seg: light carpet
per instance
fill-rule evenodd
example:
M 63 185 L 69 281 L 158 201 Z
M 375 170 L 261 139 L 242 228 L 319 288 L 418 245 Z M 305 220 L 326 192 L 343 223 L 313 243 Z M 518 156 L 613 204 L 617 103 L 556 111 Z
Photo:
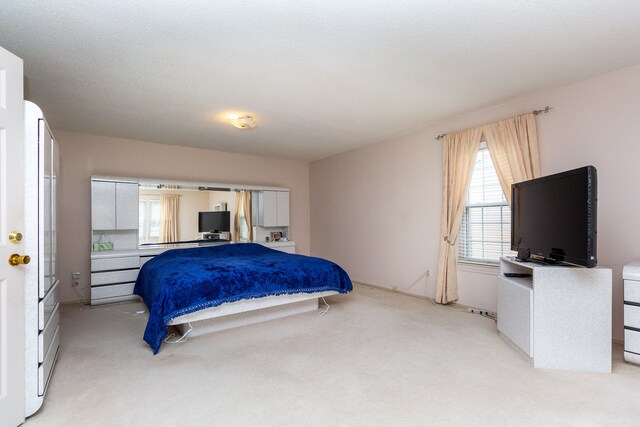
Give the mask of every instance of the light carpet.
M 145 308 L 141 302 L 94 308 L 69 305 L 62 307 L 60 356 L 42 409 L 28 420 L 25 426 L 203 426 L 290 426 L 503 425 L 640 425 L 640 367 L 623 362 L 621 346 L 614 345 L 613 374 L 593 374 L 535 369 L 499 338 L 495 324 L 491 319 L 440 306 L 418 298 L 357 286 L 352 294 L 330 297 L 331 310 L 325 316 L 312 312 L 190 339 L 182 344 L 164 344 L 156 357 L 142 340 L 147 315 L 126 314 Z

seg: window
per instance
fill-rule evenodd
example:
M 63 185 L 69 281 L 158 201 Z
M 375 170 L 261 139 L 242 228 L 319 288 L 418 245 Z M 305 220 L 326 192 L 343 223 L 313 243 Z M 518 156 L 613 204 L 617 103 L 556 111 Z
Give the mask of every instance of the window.
M 239 205 L 238 219 L 239 218 L 239 232 L 238 241 L 245 242 L 249 241 L 249 230 L 245 214 L 244 205 L 245 204 L 241 203 Z
M 160 199 L 156 196 L 141 196 L 139 200 L 139 243 L 155 243 L 159 242 L 160 236 Z
M 498 179 L 489 151 L 483 143 L 477 155 L 473 175 L 468 191 L 465 210 L 463 216 L 457 241 L 458 253 L 458 259 L 463 262 L 468 262 L 490 264 L 497 264 L 501 256 L 511 255 L 514 253 L 510 249 L 511 213 Z

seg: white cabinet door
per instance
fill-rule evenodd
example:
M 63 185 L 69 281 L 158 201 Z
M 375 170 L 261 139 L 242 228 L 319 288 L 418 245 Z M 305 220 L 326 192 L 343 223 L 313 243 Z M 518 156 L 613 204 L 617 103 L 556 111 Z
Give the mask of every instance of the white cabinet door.
M 138 221 L 139 210 L 138 195 L 139 191 L 138 184 L 134 183 L 125 183 L 117 182 L 115 189 L 115 208 L 116 228 L 119 230 L 123 230 L 138 229 L 139 226 Z
M 277 191 L 264 191 L 262 194 L 262 226 L 268 227 L 273 226 L 278 226 L 278 206 Z
M 52 157 L 53 139 L 47 125 L 43 119 L 39 119 L 39 143 L 42 147 L 40 152 L 44 157 L 38 161 L 43 162 L 40 169 L 43 174 L 43 197 L 42 216 L 43 218 L 41 223 L 43 231 L 43 259 L 44 281 L 43 285 L 45 293 L 53 284 L 51 260 L 52 246 L 52 181 Z
M 51 286 L 58 280 L 58 265 L 56 261 L 57 255 L 57 242 L 58 220 L 57 216 L 58 196 L 58 183 L 57 181 L 59 173 L 59 164 L 60 162 L 58 144 L 52 137 L 51 141 L 52 147 L 52 162 L 53 166 L 52 170 L 51 209 Z
M 96 181 L 91 181 L 92 193 L 92 230 L 116 230 L 116 225 L 115 207 L 116 201 L 116 186 L 115 182 Z
M 252 225 L 266 227 L 276 227 L 289 226 L 289 191 L 259 191 L 253 193 L 252 200 L 254 220 Z
M 289 192 L 283 191 L 278 191 L 276 195 L 277 201 L 277 226 L 289 226 Z
M 92 181 L 92 230 L 127 230 L 138 229 L 138 183 L 113 182 L 107 181 Z
M 497 329 L 512 342 L 531 358 L 534 351 L 533 344 L 533 287 L 530 281 L 512 279 L 501 275 L 498 278 L 497 303 L 497 308 L 499 315 L 497 323 Z

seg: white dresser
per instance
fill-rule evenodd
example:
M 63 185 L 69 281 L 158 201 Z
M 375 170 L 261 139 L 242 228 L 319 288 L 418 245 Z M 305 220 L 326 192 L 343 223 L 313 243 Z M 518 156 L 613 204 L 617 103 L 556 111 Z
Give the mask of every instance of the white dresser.
M 137 251 L 112 251 L 110 252 L 94 252 L 91 257 L 91 305 L 96 305 L 134 300 L 140 297 L 133 295 L 133 291 L 140 267 L 140 257 Z
M 640 261 L 626 265 L 623 270 L 624 288 L 624 359 L 628 362 L 640 364 Z
M 59 165 L 59 157 L 57 144 L 53 138 L 42 111 L 33 103 L 25 101 L 25 252 L 31 256 L 31 262 L 25 270 L 25 416 L 30 416 L 41 407 L 58 353 L 60 340 L 58 290 L 58 271 L 56 259 L 57 249 L 57 180 Z

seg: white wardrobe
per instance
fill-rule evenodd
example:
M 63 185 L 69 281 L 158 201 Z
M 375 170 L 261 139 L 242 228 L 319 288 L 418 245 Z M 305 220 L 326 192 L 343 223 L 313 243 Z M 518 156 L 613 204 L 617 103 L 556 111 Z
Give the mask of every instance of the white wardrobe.
M 42 404 L 58 353 L 60 336 L 59 325 L 59 306 L 57 292 L 59 282 L 56 259 L 57 247 L 57 181 L 59 166 L 58 146 L 51 133 L 42 111 L 37 105 L 27 101 L 25 107 L 25 251 L 31 258 L 30 264 L 25 266 L 25 416 L 29 416 L 36 412 Z

